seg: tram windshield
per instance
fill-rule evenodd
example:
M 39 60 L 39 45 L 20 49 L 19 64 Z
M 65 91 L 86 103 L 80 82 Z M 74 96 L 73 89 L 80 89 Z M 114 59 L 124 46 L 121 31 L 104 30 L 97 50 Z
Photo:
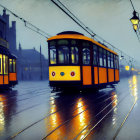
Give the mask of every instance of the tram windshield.
M 54 40 L 50 42 L 49 47 L 49 52 L 50 64 L 53 65 L 57 64 L 57 65 L 61 64 L 59 65 L 64 64 L 66 65 L 71 64 L 78 64 L 79 62 L 79 56 L 78 45 L 77 47 L 76 42 L 75 40 L 71 40 L 64 39 L 55 41 Z

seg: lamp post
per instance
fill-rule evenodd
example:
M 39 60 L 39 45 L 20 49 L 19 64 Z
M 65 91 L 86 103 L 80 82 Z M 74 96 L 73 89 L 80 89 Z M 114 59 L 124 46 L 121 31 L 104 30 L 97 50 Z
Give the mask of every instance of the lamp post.
M 140 22 L 139 17 L 139 15 L 134 9 L 133 16 L 130 20 L 132 22 L 134 31 L 136 32 L 138 30 L 139 26 L 139 20 Z M 138 15 L 138 16 L 137 17 L 137 15 Z

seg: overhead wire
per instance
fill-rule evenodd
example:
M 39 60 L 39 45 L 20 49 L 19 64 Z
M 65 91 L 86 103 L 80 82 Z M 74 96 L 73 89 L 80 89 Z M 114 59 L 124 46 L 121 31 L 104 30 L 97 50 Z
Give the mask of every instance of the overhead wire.
M 39 34 L 44 37 L 48 39 L 48 38 L 52 36 L 47 33 L 43 31 L 43 30 L 36 26 L 31 23 L 23 18 L 19 16 L 7 8 L 1 4 L 0 3 L 0 7 L 4 8 L 5 10 L 12 14 L 12 15 L 20 20 L 24 23 L 25 27 L 26 27 L 31 30 L 37 33 L 38 34 Z
M 122 53 L 130 59 L 133 60 L 134 58 L 125 53 L 121 50 L 116 47 L 101 37 L 95 33 L 89 28 L 80 20 L 65 6 L 62 2 L 59 1 L 61 0 L 50 0 L 59 8 L 67 15 L 75 22 L 81 27 L 89 34 L 93 37 L 95 38 L 93 39 L 95 39 L 99 42 L 98 38 L 104 42 L 101 44 L 107 43 L 109 46 L 117 51 L 122 54 Z

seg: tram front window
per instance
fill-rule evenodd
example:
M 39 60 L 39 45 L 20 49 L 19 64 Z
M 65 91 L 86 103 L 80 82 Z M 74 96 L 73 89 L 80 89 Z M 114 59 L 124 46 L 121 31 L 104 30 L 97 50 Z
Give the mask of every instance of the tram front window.
M 55 46 L 51 46 L 50 49 L 50 64 L 56 64 L 56 47 Z
M 66 46 L 59 46 L 58 49 L 58 63 L 61 64 L 69 64 L 69 48 Z
M 71 60 L 72 64 L 78 64 L 78 60 L 79 62 L 78 57 L 79 59 L 78 54 L 78 48 L 76 47 L 71 47 Z

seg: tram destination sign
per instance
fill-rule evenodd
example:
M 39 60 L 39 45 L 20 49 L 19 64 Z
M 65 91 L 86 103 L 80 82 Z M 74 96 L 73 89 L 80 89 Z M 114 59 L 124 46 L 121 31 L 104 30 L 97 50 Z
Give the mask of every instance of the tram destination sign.
M 9 48 L 9 45 L 7 41 L 1 38 L 0 39 L 0 46 L 4 46 L 3 47 Z

